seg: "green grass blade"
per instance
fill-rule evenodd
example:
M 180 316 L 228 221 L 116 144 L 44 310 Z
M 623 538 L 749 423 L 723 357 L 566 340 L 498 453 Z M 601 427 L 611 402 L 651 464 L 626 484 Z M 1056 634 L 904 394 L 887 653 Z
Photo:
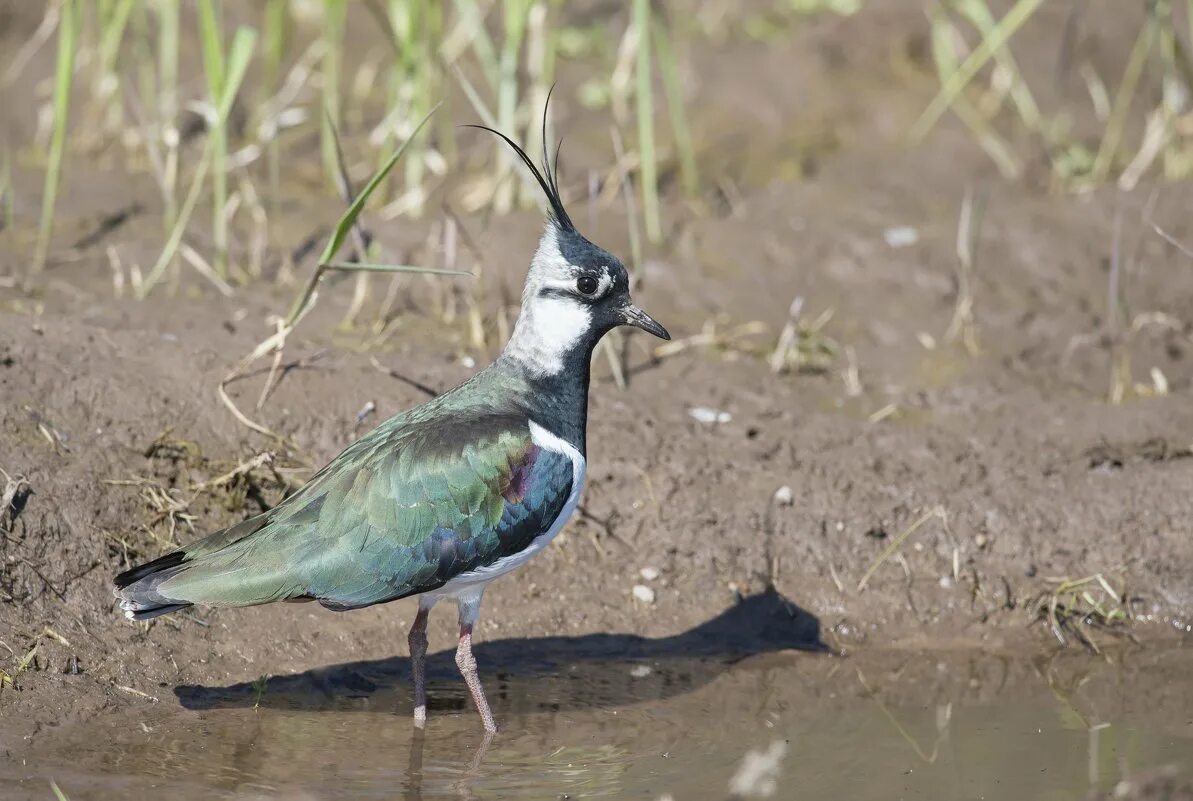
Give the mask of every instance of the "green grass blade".
M 322 101 L 323 121 L 321 127 L 321 150 L 325 175 L 331 188 L 336 186 L 337 164 L 331 126 L 339 127 L 341 120 L 341 82 L 346 6 L 346 0 L 324 0 L 323 40 L 325 44 L 322 63 Z
M 217 275 L 225 281 L 228 277 L 228 250 L 229 246 L 227 209 L 227 121 L 231 108 L 253 55 L 256 33 L 252 29 L 241 27 L 235 32 L 232 44 L 226 58 L 221 54 L 218 93 L 213 94 L 212 101 L 215 106 L 215 119 L 212 129 L 210 143 L 211 164 L 213 183 L 213 212 L 214 268 Z
M 649 240 L 657 244 L 662 238 L 660 217 L 653 115 L 653 97 L 651 75 L 651 17 L 650 0 L 633 0 L 633 23 L 637 32 L 636 93 L 636 108 L 638 120 L 638 145 L 645 231 Z
M 200 41 L 209 100 L 212 107 L 212 118 L 209 122 L 208 147 L 212 177 L 212 233 L 214 252 L 214 271 L 222 280 L 227 278 L 227 261 L 228 239 L 225 212 L 227 200 L 226 152 L 227 148 L 224 118 L 218 110 L 224 95 L 224 79 L 225 67 L 222 37 L 215 0 L 200 0 L 198 7 Z
M 262 106 L 276 92 L 285 52 L 288 6 L 287 0 L 267 0 L 262 24 L 263 38 L 263 71 L 261 91 Z
M 497 130 L 515 132 L 518 107 L 519 65 L 526 28 L 529 5 L 525 0 L 504 0 L 502 4 L 503 10 L 503 35 L 496 79 L 497 98 L 496 111 L 498 123 Z M 509 212 L 513 206 L 516 184 L 508 180 L 514 171 L 514 157 L 510 151 L 501 147 L 496 164 L 496 184 L 492 203 L 494 211 L 500 214 Z M 533 145 L 529 148 L 533 154 Z
M 262 26 L 262 45 L 263 55 L 262 78 L 259 84 L 258 117 L 253 129 L 260 131 L 261 115 L 268 112 L 274 94 L 279 91 L 286 45 L 288 4 L 287 0 L 267 0 Z M 275 218 L 280 216 L 280 197 L 281 151 L 278 132 L 274 131 L 266 144 L 270 214 Z
M 954 100 L 952 107 L 954 113 L 973 133 L 979 144 L 995 163 L 1003 177 L 1009 180 L 1017 178 L 1021 173 L 1021 168 L 1013 152 L 972 104 L 967 97 L 959 95 Z M 959 67 L 952 43 L 956 32 L 944 10 L 938 9 L 931 12 L 931 48 L 938 75 L 942 84 L 946 84 Z
M 101 38 L 100 49 L 100 62 L 104 70 L 109 73 L 113 71 L 125 30 L 133 5 L 133 0 L 120 0 L 104 21 L 104 27 Z
M 396 273 L 411 273 L 456 276 L 474 276 L 472 272 L 407 265 L 392 265 L 361 262 L 331 262 L 325 264 L 325 268 L 346 271 Z
M 12 183 L 11 152 L 6 142 L 0 154 L 0 195 L 2 195 L 3 213 L 2 221 L 4 229 L 11 231 L 15 220 L 15 204 L 14 191 Z
M 1153 10 L 1142 27 L 1131 52 L 1122 79 L 1115 97 L 1111 112 L 1092 170 L 1093 180 L 1100 183 L 1108 178 L 1121 145 L 1131 105 L 1133 100 L 1155 39 L 1158 24 Z
M 54 214 L 64 152 L 78 33 L 79 13 L 77 0 L 64 0 L 61 11 L 53 99 L 53 123 L 44 188 L 42 210 L 34 259 L 31 266 L 29 277 L 34 278 L 44 270 L 54 219 Z
M 1045 0 L 1019 0 L 982 41 L 940 90 L 911 129 L 910 135 L 914 139 L 920 139 L 932 128 L 957 97 L 977 74 L 1014 34 L 1043 4 Z
M 452 65 L 456 76 L 465 95 L 476 112 L 481 118 L 483 123 L 490 128 L 500 128 L 496 118 L 480 96 L 475 87 L 459 67 Z
M 1028 129 L 1034 132 L 1041 129 L 1041 114 L 1039 108 L 1009 47 L 1005 43 L 994 51 L 994 58 L 1007 74 L 1011 76 L 1010 96 L 1021 118 Z M 994 35 L 997 22 L 985 0 L 962 0 L 956 3 L 957 11 L 972 23 L 982 37 L 987 38 Z
M 158 74 L 156 83 L 159 120 L 162 140 L 167 150 L 164 171 L 164 198 L 163 221 L 165 231 L 171 231 L 177 218 L 178 152 L 179 148 L 177 126 L 180 13 L 178 4 L 167 2 L 156 4 L 158 38 L 157 43 Z M 150 95 L 143 90 L 142 97 L 147 99 Z M 138 17 L 144 23 L 144 14 Z
M 658 21 L 653 27 L 654 42 L 676 146 L 679 162 L 682 186 L 689 197 L 695 197 L 699 192 L 699 179 L 696 160 L 682 94 L 677 67 L 669 34 L 662 22 Z
M 226 120 L 252 58 L 258 33 L 253 28 L 241 27 L 236 30 L 226 63 L 223 90 L 219 99 L 217 114 L 221 120 Z
M 441 104 L 437 104 L 420 121 L 411 134 L 375 174 L 361 192 L 351 203 L 348 209 L 338 222 L 308 283 L 291 308 L 284 323 L 286 329 L 295 326 L 307 309 L 324 271 L 328 269 L 356 270 L 358 268 L 342 263 L 333 264 L 332 260 L 351 232 L 365 204 L 383 182 L 409 146 Z M 402 266 L 367 265 L 357 270 L 363 272 L 374 271 L 396 272 L 413 271 Z M 335 152 L 333 139 L 333 155 L 339 155 Z
M 209 94 L 214 103 L 221 93 L 223 84 L 224 63 L 220 28 L 214 0 L 200 0 L 198 7 L 200 41 Z
M 496 90 L 498 83 L 499 64 L 496 47 L 484 24 L 484 15 L 475 0 L 456 0 L 455 6 L 459 16 L 459 36 L 454 35 L 448 38 L 467 42 L 475 54 L 482 68 L 482 72 L 492 88 Z M 443 55 L 454 62 L 458 57 L 459 53 L 444 53 Z
M 143 291 L 146 296 L 161 278 L 177 251 L 201 191 L 210 163 L 210 149 L 204 152 L 193 179 L 191 187 L 178 214 L 168 239 L 154 266 L 148 274 L 143 284 Z
M 369 198 L 386 177 L 403 155 L 410 144 L 438 108 L 438 104 L 422 118 L 411 134 L 396 150 L 355 199 L 337 224 L 319 260 L 320 265 L 330 263 L 343 244 L 355 222 Z

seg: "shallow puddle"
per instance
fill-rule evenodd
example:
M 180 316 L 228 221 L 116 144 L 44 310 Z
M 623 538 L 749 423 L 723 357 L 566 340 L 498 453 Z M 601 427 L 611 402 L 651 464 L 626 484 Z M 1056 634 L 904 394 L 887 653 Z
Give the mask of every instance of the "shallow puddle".
M 487 744 L 445 652 L 431 658 L 432 709 L 425 735 L 410 725 L 405 659 L 348 663 L 255 685 L 180 687 L 160 702 L 39 735 L 25 754 L 12 749 L 0 770 L 0 798 L 52 799 L 50 778 L 73 800 L 118 798 L 237 799 L 475 798 L 480 799 L 724 799 L 748 787 L 784 799 L 1014 799 L 1078 799 L 1164 765 L 1193 774 L 1193 678 L 1184 649 L 1123 652 L 1108 658 L 1070 653 L 1027 659 L 976 654 L 863 653 L 849 657 L 786 650 L 733 659 L 637 638 L 600 637 L 488 642 L 489 664 L 506 653 L 519 670 L 486 676 L 502 732 Z M 753 766 L 753 781 L 742 775 L 744 761 Z

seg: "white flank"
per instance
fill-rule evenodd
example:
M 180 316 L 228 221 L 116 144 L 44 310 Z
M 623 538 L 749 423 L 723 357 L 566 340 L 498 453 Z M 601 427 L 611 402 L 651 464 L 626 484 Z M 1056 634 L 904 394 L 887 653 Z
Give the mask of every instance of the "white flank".
M 490 565 L 460 574 L 439 589 L 426 594 L 435 598 L 448 597 L 458 598 L 476 591 L 476 585 L 482 585 L 521 566 L 546 547 L 555 536 L 560 532 L 576 509 L 584 484 L 586 472 L 586 460 L 577 448 L 532 420 L 529 424 L 532 440 L 540 448 L 565 455 L 571 460 L 573 468 L 571 491 L 560 513 L 549 529 L 532 541 L 530 545 L 519 553 L 504 557 Z

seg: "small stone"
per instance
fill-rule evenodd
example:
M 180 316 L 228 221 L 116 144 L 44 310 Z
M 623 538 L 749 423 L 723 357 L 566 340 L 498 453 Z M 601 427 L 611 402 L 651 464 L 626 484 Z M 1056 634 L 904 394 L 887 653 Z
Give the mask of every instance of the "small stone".
M 654 671 L 650 665 L 639 664 L 632 667 L 629 674 L 634 678 L 643 678 L 648 676 Z
M 774 500 L 777 505 L 782 506 L 792 506 L 794 502 L 794 497 L 793 492 L 790 486 L 784 485 L 777 489 L 774 495 Z
M 989 541 L 987 537 L 983 534 L 979 534 L 975 536 L 975 545 L 980 549 L 984 549 L 987 545 Z
M 639 573 L 642 579 L 646 581 L 653 581 L 660 577 L 660 570 L 652 566 L 648 566 L 640 569 Z
M 633 586 L 632 593 L 635 599 L 646 604 L 653 604 L 655 600 L 655 593 L 653 589 L 644 585 L 639 584 Z
M 942 576 L 939 581 L 939 584 L 942 589 L 952 589 L 954 585 L 953 579 L 949 576 Z
M 732 418 L 731 414 L 727 412 L 707 407 L 695 407 L 689 410 L 689 415 L 694 419 L 701 423 L 708 424 L 722 424 L 730 422 Z
M 897 249 L 912 246 L 919 242 L 919 233 L 914 227 L 902 225 L 904 226 L 893 226 L 886 228 L 883 232 L 883 238 L 889 247 Z

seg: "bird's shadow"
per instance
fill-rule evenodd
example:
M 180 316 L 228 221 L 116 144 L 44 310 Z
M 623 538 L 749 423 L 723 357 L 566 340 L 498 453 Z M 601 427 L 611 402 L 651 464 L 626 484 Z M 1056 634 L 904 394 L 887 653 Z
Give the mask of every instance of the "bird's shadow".
M 829 652 L 821 640 L 819 619 L 770 589 L 743 599 L 718 616 L 677 635 L 657 639 L 625 634 L 598 634 L 504 639 L 477 643 L 473 648 L 495 713 L 528 712 L 582 707 L 605 708 L 670 697 L 702 687 L 744 658 L 784 650 Z M 221 686 L 181 685 L 174 690 L 182 706 L 199 710 L 258 706 L 286 710 L 407 709 L 411 705 L 409 658 L 396 656 L 382 659 L 348 662 L 258 681 Z M 465 693 L 450 649 L 427 656 L 430 708 L 463 708 Z

